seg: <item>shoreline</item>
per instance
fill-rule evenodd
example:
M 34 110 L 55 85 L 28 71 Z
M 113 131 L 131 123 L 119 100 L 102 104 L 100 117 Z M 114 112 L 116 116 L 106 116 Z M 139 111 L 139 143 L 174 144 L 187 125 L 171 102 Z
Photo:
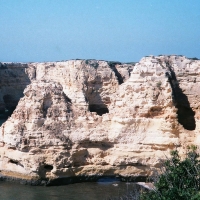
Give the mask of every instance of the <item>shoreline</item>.
M 85 182 L 112 182 L 116 181 L 123 182 L 146 182 L 147 178 L 148 177 L 143 176 L 135 177 L 130 177 L 116 176 L 110 175 L 112 176 L 100 176 L 96 175 L 88 176 L 82 176 L 66 177 L 62 177 L 54 179 L 47 179 L 49 178 L 43 179 L 26 179 L 13 177 L 4 175 L 0 175 L 0 181 L 11 182 L 13 182 L 25 185 L 38 186 L 58 186 L 71 184 Z

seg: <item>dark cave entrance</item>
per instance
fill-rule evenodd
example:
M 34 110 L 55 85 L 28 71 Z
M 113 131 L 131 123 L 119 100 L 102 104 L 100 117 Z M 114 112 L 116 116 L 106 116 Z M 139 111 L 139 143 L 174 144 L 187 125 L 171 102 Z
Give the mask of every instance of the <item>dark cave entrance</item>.
M 46 178 L 46 174 L 47 172 L 51 172 L 53 169 L 53 165 L 49 165 L 49 164 L 42 163 L 39 167 L 38 174 L 41 178 Z
M 15 100 L 12 95 L 8 94 L 7 94 L 3 96 L 4 105 L 4 109 L 2 111 L 1 109 L 0 116 L 0 126 L 7 120 L 9 116 L 11 116 L 15 109 L 18 103 L 19 102 Z
M 104 105 L 103 106 L 94 104 L 90 105 L 89 106 L 89 111 L 92 112 L 96 112 L 98 116 L 99 115 L 102 116 L 104 114 L 109 113 L 109 112 L 108 108 Z
M 48 95 L 47 96 L 44 100 L 43 103 L 43 113 L 45 119 L 48 111 L 48 108 L 51 107 L 51 106 L 53 103 L 52 99 L 50 94 Z
M 96 79 L 88 83 L 87 84 L 87 90 L 85 92 L 85 100 L 88 104 L 88 111 L 93 112 L 95 112 L 97 115 L 102 116 L 104 114 L 109 113 L 109 109 L 108 109 L 107 105 L 109 105 L 110 101 L 110 97 L 105 97 L 102 99 L 101 93 L 101 89 L 103 86 L 103 81 L 100 76 L 97 76 Z
M 44 164 L 44 168 L 46 171 L 50 171 L 53 170 L 53 166 L 51 165 L 46 164 L 45 166 Z
M 19 162 L 15 160 L 10 159 L 9 161 L 10 163 L 18 165 Z
M 15 109 L 18 103 L 13 97 L 12 95 L 7 94 L 3 96 L 3 98 L 5 105 L 5 112 L 8 112 L 9 115 L 11 115 Z

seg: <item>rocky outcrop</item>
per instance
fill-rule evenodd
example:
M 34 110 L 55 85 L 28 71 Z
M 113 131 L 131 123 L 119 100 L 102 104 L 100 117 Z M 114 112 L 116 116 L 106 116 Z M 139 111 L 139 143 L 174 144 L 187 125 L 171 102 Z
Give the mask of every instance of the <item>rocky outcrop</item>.
M 16 107 L 20 98 L 23 97 L 23 92 L 25 88 L 29 83 L 30 85 L 30 78 L 27 73 L 27 72 L 31 70 L 31 68 L 29 68 L 27 64 L 22 64 L 4 63 L 0 63 L 0 113 L 4 112 L 6 110 L 4 109 L 13 111 Z
M 200 76 L 200 61 L 180 56 L 145 57 L 138 63 L 123 64 L 118 62 L 111 62 L 91 60 L 72 60 L 64 62 L 16 64 L 14 63 L 0 63 L 0 108 L 2 113 L 9 109 L 12 114 L 0 128 L 0 168 L 2 176 L 13 177 L 30 180 L 54 180 L 58 178 L 93 176 L 112 176 L 133 177 L 146 176 L 152 173 L 153 169 L 159 166 L 160 160 L 176 146 L 183 152 L 189 144 L 199 145 L 200 139 L 198 132 L 200 128 L 199 118 Z

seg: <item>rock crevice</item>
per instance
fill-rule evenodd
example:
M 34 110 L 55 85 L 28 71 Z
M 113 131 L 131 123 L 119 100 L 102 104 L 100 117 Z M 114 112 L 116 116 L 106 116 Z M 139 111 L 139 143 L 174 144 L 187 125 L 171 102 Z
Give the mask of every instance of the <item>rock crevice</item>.
M 177 115 L 178 121 L 185 129 L 190 130 L 195 130 L 196 126 L 195 117 L 195 113 L 192 109 L 188 100 L 188 98 L 184 93 L 181 88 L 180 89 L 179 83 L 176 77 L 176 75 L 172 67 L 169 62 L 168 60 L 166 63 L 167 69 L 170 71 L 165 73 L 168 78 L 169 82 L 172 89 L 172 97 L 174 105 L 177 109 Z

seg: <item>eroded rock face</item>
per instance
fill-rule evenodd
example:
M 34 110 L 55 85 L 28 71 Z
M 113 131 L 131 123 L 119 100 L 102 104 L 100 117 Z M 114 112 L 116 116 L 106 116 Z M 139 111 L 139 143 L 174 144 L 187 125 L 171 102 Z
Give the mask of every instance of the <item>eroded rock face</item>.
M 0 89 L 0 102 L 2 111 L 11 107 L 16 108 L 8 120 L 0 127 L 0 166 L 1 174 L 26 179 L 53 179 L 67 177 L 100 175 L 141 176 L 152 174 L 152 169 L 159 166 L 160 161 L 170 150 L 176 146 L 183 152 L 188 144 L 194 144 L 199 145 L 200 141 L 198 132 L 200 128 L 199 118 L 200 76 L 200 61 L 178 56 L 162 56 L 158 57 L 150 56 L 142 59 L 138 64 L 124 64 L 111 62 L 91 60 L 73 60 L 64 62 L 46 63 L 12 64 L 2 63 L 0 67 Z
M 29 68 L 27 64 L 23 64 L 3 63 L 5 64 L 0 63 L 0 113 L 4 113 L 5 109 L 13 111 L 16 107 L 20 98 L 23 97 L 23 92 L 25 88 L 29 83 L 30 85 L 30 78 L 27 74 L 27 72 L 31 70 L 31 68 Z

